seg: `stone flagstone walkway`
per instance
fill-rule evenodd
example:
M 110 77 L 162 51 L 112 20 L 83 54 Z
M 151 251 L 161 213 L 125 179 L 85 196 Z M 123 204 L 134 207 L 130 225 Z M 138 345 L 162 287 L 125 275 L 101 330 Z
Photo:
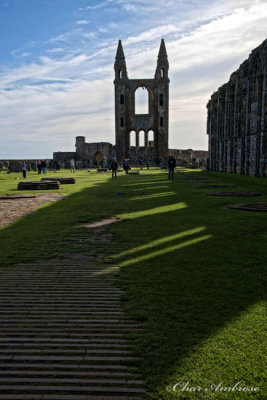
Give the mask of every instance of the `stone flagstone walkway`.
M 120 302 L 121 290 L 113 285 L 119 267 L 95 262 L 85 255 L 78 255 L 68 259 L 0 267 L 0 400 L 115 400 L 144 400 L 146 392 L 141 378 L 136 371 L 138 360 L 133 354 L 131 341 L 128 334 L 141 333 L 142 329 L 136 322 L 128 319 L 123 313 Z

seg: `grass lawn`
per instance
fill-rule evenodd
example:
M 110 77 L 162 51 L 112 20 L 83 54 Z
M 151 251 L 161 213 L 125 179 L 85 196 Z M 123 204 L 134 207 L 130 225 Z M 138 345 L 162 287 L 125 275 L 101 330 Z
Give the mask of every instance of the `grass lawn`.
M 143 322 L 145 330 L 143 336 L 138 341 L 136 351 L 141 356 L 140 370 L 145 378 L 152 399 L 264 399 L 267 392 L 264 386 L 266 341 L 266 304 L 264 298 L 267 258 L 267 212 L 249 212 L 227 209 L 225 205 L 246 202 L 267 202 L 267 179 L 191 170 L 190 174 L 226 184 L 235 185 L 235 189 L 196 189 L 197 183 L 184 179 L 185 173 L 176 174 L 174 181 L 168 181 L 166 171 L 151 169 L 145 170 L 138 176 L 120 174 L 117 181 L 112 181 L 110 175 L 84 171 L 76 171 L 75 176 L 78 182 L 74 185 L 63 185 L 59 192 L 68 196 L 66 200 L 43 206 L 36 212 L 0 229 L 1 265 L 44 258 L 56 255 L 66 237 L 76 232 L 80 232 L 85 228 L 77 228 L 77 223 L 96 220 L 103 217 L 114 216 L 121 218 L 122 222 L 113 225 L 108 229 L 115 235 L 114 245 L 108 245 L 102 249 L 107 263 L 115 263 L 121 266 L 119 283 L 125 290 L 123 297 L 124 307 L 128 315 Z M 0 175 L 0 193 L 17 193 L 16 188 L 21 174 L 7 174 L 3 171 Z M 206 192 L 231 190 L 260 192 L 263 196 L 238 198 L 206 196 Z M 31 181 L 40 177 L 32 171 L 28 176 Z M 220 390 L 234 386 L 241 382 L 233 392 Z M 72 176 L 69 171 L 60 171 L 58 176 Z M 242 388 L 260 387 L 254 391 L 238 391 Z M 57 176 L 50 172 L 46 176 Z M 88 249 L 93 245 L 88 242 Z

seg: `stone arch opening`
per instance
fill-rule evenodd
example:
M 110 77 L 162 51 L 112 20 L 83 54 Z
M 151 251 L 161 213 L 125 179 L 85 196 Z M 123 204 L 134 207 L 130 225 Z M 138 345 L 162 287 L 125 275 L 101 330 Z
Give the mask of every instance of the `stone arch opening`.
M 93 158 L 94 165 L 103 165 L 104 158 L 102 152 L 100 151 L 96 151 L 94 155 L 94 160 Z
M 153 130 L 149 130 L 148 133 L 148 140 L 147 147 L 149 148 L 153 148 L 154 146 L 154 140 L 155 140 L 154 136 L 154 132 Z
M 136 133 L 135 131 L 131 131 L 129 134 L 129 138 L 130 148 L 135 147 L 136 147 Z
M 144 130 L 140 130 L 139 133 L 139 147 L 145 147 L 145 132 Z
M 138 87 L 135 91 L 135 114 L 148 114 L 149 112 L 149 92 L 147 88 L 145 87 Z

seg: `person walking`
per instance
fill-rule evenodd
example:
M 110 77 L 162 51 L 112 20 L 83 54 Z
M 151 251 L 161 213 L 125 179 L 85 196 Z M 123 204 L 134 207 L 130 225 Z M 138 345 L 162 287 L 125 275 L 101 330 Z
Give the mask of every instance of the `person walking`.
M 112 179 L 116 179 L 117 178 L 117 174 L 118 164 L 116 157 L 114 157 L 111 164 L 112 175 Z
M 128 174 L 129 166 L 128 161 L 125 159 L 124 158 L 123 165 L 123 169 L 124 169 L 126 174 Z
M 38 174 L 41 174 L 41 168 L 42 170 L 41 164 L 41 162 L 42 161 L 38 160 L 36 165 L 37 167 Z
M 170 157 L 168 161 L 168 179 L 173 179 L 174 177 L 174 169 L 176 166 L 176 162 L 173 156 L 170 156 Z
M 148 159 L 146 163 L 147 169 L 148 170 L 149 170 L 149 166 L 150 166 Z
M 139 161 L 140 170 L 142 170 L 143 164 L 143 160 L 140 156 Z
M 70 161 L 70 172 L 75 172 L 75 161 L 76 160 L 72 159 Z
M 26 179 L 27 167 L 26 163 L 24 160 L 21 164 L 21 169 L 23 174 L 23 178 Z
M 45 161 L 44 159 L 41 163 L 41 168 L 44 175 L 46 172 L 46 166 L 47 166 Z

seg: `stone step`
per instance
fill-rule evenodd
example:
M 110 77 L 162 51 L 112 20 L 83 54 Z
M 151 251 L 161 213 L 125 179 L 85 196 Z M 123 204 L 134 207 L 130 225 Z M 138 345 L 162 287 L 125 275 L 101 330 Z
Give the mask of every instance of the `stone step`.
M 108 395 L 86 395 L 70 394 L 72 395 L 64 394 L 51 394 L 53 395 L 45 394 L 32 394 L 34 393 L 26 395 L 22 394 L 0 394 L 0 400 L 143 400 L 145 399 L 140 397 L 134 396 L 134 397 L 126 395 L 120 396 L 116 395 L 116 397 Z
M 113 355 L 127 355 L 132 354 L 130 350 L 120 349 L 89 349 L 85 348 L 75 349 L 67 349 L 63 348 L 55 349 L 50 349 L 46 348 L 42 349 L 38 348 L 32 349 L 22 349 L 0 348 L 0 356 L 3 354 L 36 354 L 55 355 L 59 354 L 64 355 L 74 355 L 72 354 L 81 355 L 92 355 L 94 354 L 105 355 L 105 356 L 110 354 Z
M 32 288 L 32 287 L 36 288 L 47 289 L 51 288 L 58 289 L 77 289 L 75 290 L 82 289 L 87 289 L 93 287 L 99 290 L 100 288 L 103 290 L 118 289 L 114 286 L 111 285 L 114 279 L 109 279 L 97 280 L 91 277 L 86 278 L 91 280 L 89 284 L 83 281 L 74 282 L 70 283 L 65 282 L 61 279 L 58 281 L 55 280 L 57 279 L 52 277 L 50 281 L 35 282 L 34 280 L 30 281 L 29 279 L 24 281 L 21 279 L 16 280 L 12 280 L 8 278 L 8 283 L 4 280 L 0 279 L 1 287 L 6 289 L 23 288 Z M 50 283 L 53 278 L 54 280 L 53 284 Z
M 111 387 L 100 386 L 102 387 L 96 386 L 74 386 L 66 385 L 62 386 L 34 385 L 28 385 L 30 386 L 22 385 L 0 385 L 1 392 L 13 390 L 11 391 L 23 391 L 23 393 L 31 391 L 43 391 L 47 392 L 50 391 L 54 392 L 64 391 L 82 392 L 86 392 L 91 394 L 96 393 L 107 393 L 109 394 L 114 393 L 118 394 L 122 393 L 131 394 L 144 394 L 146 393 L 145 389 L 141 388 L 131 387 L 123 387 L 119 386 L 117 387 L 109 386 Z
M 19 313 L 19 311 L 24 309 L 27 313 L 32 312 L 48 312 L 55 313 L 55 309 L 60 311 L 58 312 L 64 314 L 75 314 L 77 310 L 77 312 L 82 314 L 87 311 L 83 311 L 89 309 L 88 313 L 103 314 L 108 314 L 121 313 L 121 308 L 115 304 L 111 306 L 107 305 L 95 304 L 88 307 L 88 304 L 82 305 L 78 305 L 75 307 L 69 307 L 68 305 L 50 304 L 45 305 L 44 306 L 42 302 L 41 305 L 35 304 L 29 304 L 27 308 L 25 304 L 22 304 L 23 308 L 21 308 L 21 303 L 17 303 L 12 305 L 8 304 L 4 304 L 5 310 L 8 313 L 15 313 L 17 309 Z
M 96 373 L 97 372 L 102 375 L 104 371 L 107 373 L 112 371 L 117 373 L 133 371 L 135 369 L 132 365 L 130 369 L 128 365 L 116 364 L 90 364 L 86 362 L 85 364 L 79 363 L 80 364 L 70 363 L 66 364 L 66 362 L 62 363 L 58 362 L 54 364 L 55 363 L 38 363 L 34 362 L 34 363 L 27 362 L 25 363 L 21 361 L 17 360 L 11 363 L 8 362 L 0 363 L 0 370 L 6 371 L 7 368 L 28 370 L 32 370 L 37 372 L 41 369 L 47 371 L 52 370 L 49 372 L 54 371 L 62 371 L 69 370 L 70 374 L 73 370 L 76 374 L 76 372 L 81 372 L 81 370 L 88 372 Z
M 1 319 L 1 324 L 14 324 L 18 323 L 27 324 L 32 324 L 32 323 L 36 324 L 40 323 L 42 324 L 45 322 L 49 324 L 58 325 L 67 324 L 67 325 L 75 323 L 76 324 L 83 323 L 81 324 L 87 323 L 87 324 L 92 322 L 94 325 L 101 324 L 118 324 L 126 326 L 133 326 L 140 327 L 134 321 L 127 319 L 118 319 L 117 317 L 106 319 L 99 319 L 85 318 L 81 319 L 80 317 L 59 320 L 57 316 L 56 319 L 50 317 L 50 318 L 45 317 L 44 319 L 38 318 L 28 318 L 24 319 L 20 318 L 16 319 Z M 53 322 L 57 321 L 57 323 Z
M 42 309 L 32 310 L 31 308 L 26 310 L 7 310 L 0 312 L 0 321 L 8 316 L 15 318 L 19 318 L 24 317 L 24 320 L 27 316 L 28 319 L 38 316 L 39 319 L 48 317 L 60 319 L 74 319 L 77 317 L 91 317 L 91 319 L 96 318 L 106 317 L 108 318 L 112 317 L 116 318 L 125 316 L 121 311 L 105 312 L 107 311 L 98 312 L 100 311 L 90 312 L 62 312 L 58 311 L 58 312 L 50 310 Z
M 77 344 L 69 343 L 64 343 L 60 342 L 56 343 L 44 342 L 36 343 L 28 342 L 13 342 L 15 341 L 2 343 L 0 342 L 3 347 L 0 350 L 1 353 L 3 350 L 7 351 L 10 346 L 15 353 L 16 346 L 21 352 L 21 348 L 28 348 L 33 349 L 38 347 L 40 349 L 46 349 L 51 348 L 51 351 L 53 351 L 53 348 L 59 348 L 63 350 L 68 350 L 72 348 L 83 349 L 81 348 L 90 349 L 121 349 L 123 350 L 132 348 L 127 344 L 116 344 L 108 343 L 110 344 L 92 343 L 75 343 Z
M 69 371 L 61 370 L 38 370 L 38 365 L 32 370 L 21 370 L 19 369 L 15 370 L 11 370 L 5 369 L 5 371 L 1 371 L 1 377 L 8 377 L 13 376 L 17 377 L 28 376 L 34 377 L 47 376 L 53 378 L 57 377 L 62 378 L 69 376 L 73 378 L 78 377 L 88 378 L 89 377 L 99 378 L 99 370 L 94 372 L 95 371 L 88 371 L 82 372 L 74 370 Z M 107 371 L 109 372 L 101 371 L 101 378 L 105 377 L 109 378 L 122 379 L 133 379 L 138 381 L 143 383 L 143 381 L 139 375 L 135 373 L 118 371 L 114 372 Z
M 4 378 L 0 378 L 0 390 L 1 388 L 1 384 L 25 384 L 29 383 L 36 384 L 47 384 L 45 385 L 53 384 L 57 385 L 57 386 L 61 384 L 66 383 L 73 385 L 97 385 L 101 384 L 106 385 L 122 385 L 126 386 L 130 385 L 139 386 L 144 384 L 144 380 L 130 379 L 113 379 L 115 378 L 107 379 L 95 378 L 91 379 L 83 378 L 58 378 L 60 377 L 54 378 L 42 378 L 38 377 L 36 378 L 30 377 L 32 378 L 18 377 L 13 378 L 11 377 L 6 377 Z
M 50 302 L 53 303 L 51 296 L 53 295 L 53 299 L 63 299 L 71 297 L 69 301 L 75 300 L 79 300 L 95 298 L 98 300 L 119 300 L 121 296 L 120 294 L 110 294 L 108 297 L 106 293 L 94 293 L 91 291 L 87 294 L 77 294 L 74 292 L 57 292 L 57 291 L 53 293 L 53 291 L 49 292 L 45 291 L 44 293 L 34 293 L 14 291 L 13 294 L 11 292 L 4 294 L 3 291 L 0 295 L 0 299 L 5 298 L 7 299 L 11 297 L 15 299 L 20 299 L 21 297 L 24 299 L 34 299 L 34 298 L 38 299 L 42 298 L 43 299 L 50 299 Z
M 122 332 L 114 332 L 110 333 L 109 331 L 104 333 L 100 331 L 100 332 L 96 331 L 97 336 L 95 337 L 98 338 L 125 338 L 125 330 L 122 334 Z M 60 339 L 62 338 L 66 339 L 67 338 L 83 338 L 87 339 L 88 337 L 88 331 L 85 331 L 85 333 L 69 331 L 71 332 L 67 334 L 64 330 L 64 334 L 65 335 L 61 334 Z M 36 336 L 36 332 L 34 333 L 33 334 L 32 330 L 28 330 L 27 333 L 19 331 L 17 332 L 12 332 L 8 334 L 10 338 L 14 337 L 21 336 L 29 338 L 31 337 L 35 338 Z M 58 330 L 50 331 L 50 333 L 46 331 L 47 332 L 43 332 L 41 329 L 39 333 L 38 331 L 38 338 L 42 338 L 43 335 L 46 339 L 47 338 L 49 334 L 53 339 L 56 335 L 59 339 Z M 0 341 L 2 337 L 6 338 L 7 334 L 0 331 Z
M 36 361 L 62 361 L 67 362 L 71 361 L 88 362 L 97 362 L 101 363 L 102 362 L 111 363 L 115 362 L 121 363 L 131 361 L 138 361 L 138 357 L 128 356 L 101 356 L 103 357 L 97 356 L 91 356 L 87 355 L 81 356 L 63 356 L 53 355 L 49 356 L 43 355 L 35 355 L 37 356 L 32 355 L 28 356 L 24 355 L 0 355 L 0 361 Z
M 119 267 L 102 264 L 93 264 L 85 258 L 82 262 L 76 259 L 75 261 L 63 260 L 50 261 L 5 268 L 0 270 L 1 303 L 0 318 L 0 399 L 59 400 L 144 400 L 145 394 L 144 383 L 137 371 L 137 366 L 140 360 L 133 352 L 134 341 L 143 330 L 137 322 L 125 317 L 120 302 L 123 291 L 114 285 Z M 88 236 L 82 238 L 74 236 L 71 240 L 73 245 L 88 243 Z
M 123 344 L 127 345 L 130 343 L 128 339 L 124 338 L 107 338 L 91 337 L 84 339 L 80 338 L 78 339 L 72 338 L 46 337 L 42 338 L 38 337 L 22 337 L 24 338 L 18 337 L 0 337 L 0 344 L 7 345 L 11 343 L 15 345 L 24 345 L 22 344 L 29 345 L 42 345 L 42 343 L 47 344 L 55 345 L 60 344 L 68 346 L 69 344 L 73 344 L 73 346 L 80 345 L 92 345 L 90 344 L 99 345 L 118 345 Z

